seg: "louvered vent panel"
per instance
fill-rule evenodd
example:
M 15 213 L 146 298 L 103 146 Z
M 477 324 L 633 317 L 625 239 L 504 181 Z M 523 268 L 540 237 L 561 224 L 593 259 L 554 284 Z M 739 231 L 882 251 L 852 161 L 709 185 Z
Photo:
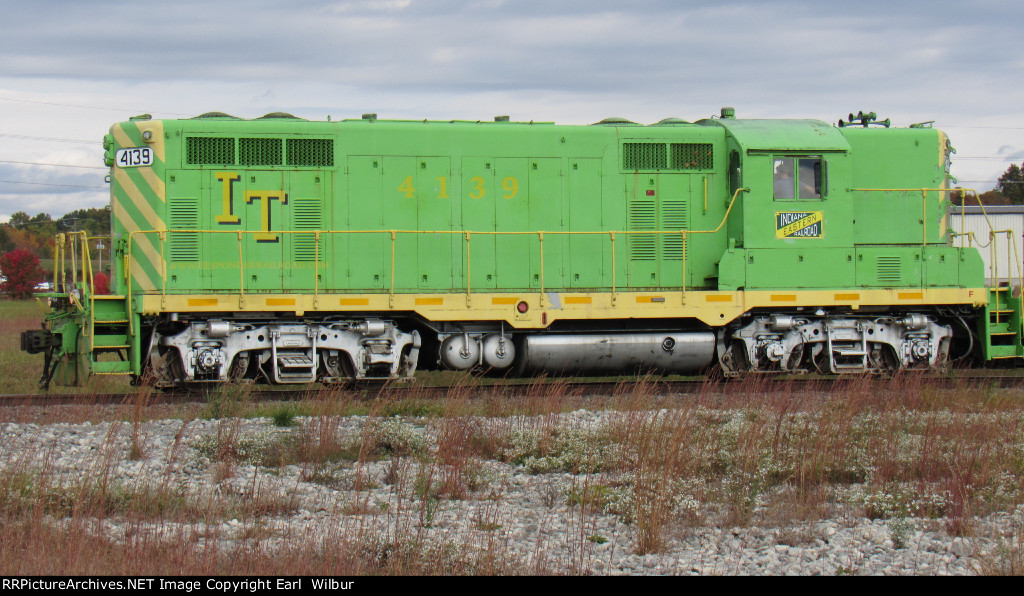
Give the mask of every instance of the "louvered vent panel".
M 322 211 L 320 198 L 294 198 L 293 203 L 293 222 L 295 231 L 314 231 L 322 229 Z M 294 247 L 294 257 L 297 262 L 312 262 L 316 260 L 318 251 L 315 236 L 311 234 L 295 234 Z M 320 255 L 323 256 L 323 237 L 321 237 L 319 251 Z
M 168 240 L 170 257 L 172 261 L 183 262 L 195 262 L 199 260 L 199 239 L 197 233 L 183 233 L 178 230 L 198 230 L 198 200 L 191 198 L 172 198 L 169 202 L 169 225 Z
M 661 206 L 661 211 L 662 222 L 661 229 L 667 231 L 683 230 L 687 229 L 687 201 L 664 201 Z M 682 260 L 684 252 L 684 242 L 681 235 L 661 235 L 662 242 L 663 258 L 669 260 Z
M 877 280 L 880 284 L 887 285 L 897 285 L 902 281 L 901 260 L 899 256 L 877 256 L 876 261 Z
M 671 169 L 676 170 L 709 170 L 713 169 L 713 145 L 709 143 L 673 143 L 671 146 Z
M 629 210 L 629 219 L 628 226 L 630 230 L 657 230 L 656 204 L 651 200 L 638 200 L 630 203 Z M 644 261 L 656 261 L 656 235 L 629 234 L 629 241 L 630 259 Z
M 208 165 L 236 165 L 235 152 L 235 139 L 220 137 L 188 137 L 186 150 L 187 164 Z
M 292 138 L 287 140 L 287 165 L 298 166 L 334 166 L 333 140 L 329 139 L 318 139 Z
M 667 146 L 663 143 L 623 143 L 623 170 L 661 170 L 667 168 Z
M 243 165 L 280 165 L 283 163 L 282 140 L 278 138 L 239 138 L 239 163 Z

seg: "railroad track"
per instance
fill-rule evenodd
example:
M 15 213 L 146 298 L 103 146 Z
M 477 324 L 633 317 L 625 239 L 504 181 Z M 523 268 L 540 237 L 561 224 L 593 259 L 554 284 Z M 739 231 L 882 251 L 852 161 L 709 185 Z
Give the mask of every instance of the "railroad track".
M 915 375 L 888 377 L 846 376 L 830 377 L 807 376 L 799 377 L 759 376 L 739 379 L 702 379 L 665 380 L 657 378 L 602 380 L 570 380 L 562 379 L 477 381 L 446 386 L 430 386 L 411 384 L 387 384 L 349 387 L 323 386 L 293 390 L 285 389 L 260 389 L 235 386 L 221 386 L 210 389 L 167 393 L 157 390 L 141 389 L 127 393 L 0 394 L 0 407 L 69 405 L 105 405 L 134 404 L 140 400 L 147 404 L 203 403 L 216 399 L 239 399 L 252 402 L 330 399 L 343 394 L 364 399 L 442 399 L 454 394 L 469 397 L 515 397 L 556 395 L 571 397 L 628 395 L 632 394 L 662 396 L 694 394 L 700 392 L 755 395 L 792 391 L 837 391 L 863 386 L 890 391 L 904 389 L 908 384 L 942 388 L 969 387 L 990 388 L 1024 388 L 1024 375 L 994 374 Z

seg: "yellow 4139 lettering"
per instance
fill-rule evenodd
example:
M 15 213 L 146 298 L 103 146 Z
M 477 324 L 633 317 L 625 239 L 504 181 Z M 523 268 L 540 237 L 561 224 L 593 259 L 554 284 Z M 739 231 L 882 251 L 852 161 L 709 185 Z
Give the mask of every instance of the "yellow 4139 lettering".
M 467 190 L 468 197 L 472 199 L 483 199 L 488 193 L 485 179 L 480 176 L 470 178 Z M 513 199 L 519 193 L 519 181 L 514 177 L 505 177 L 501 185 L 503 199 Z M 397 189 L 406 198 L 416 198 L 416 189 L 413 180 L 413 176 L 409 175 L 404 179 Z M 449 199 L 447 177 L 436 177 L 438 182 L 436 199 Z

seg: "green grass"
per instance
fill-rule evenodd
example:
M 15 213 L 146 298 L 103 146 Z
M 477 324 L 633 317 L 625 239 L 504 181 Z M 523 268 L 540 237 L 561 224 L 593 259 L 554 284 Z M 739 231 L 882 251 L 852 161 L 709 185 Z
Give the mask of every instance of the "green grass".
M 21 301 L 0 298 L 0 394 L 36 394 L 43 393 L 37 385 L 42 373 L 44 358 L 43 354 L 29 354 L 20 350 L 20 336 L 23 331 L 40 328 L 44 315 L 44 307 L 34 299 Z M 89 378 L 82 387 L 58 387 L 52 384 L 49 392 L 75 393 L 87 396 L 91 394 L 124 392 L 129 389 L 128 376 L 103 375 Z
M 30 329 L 39 329 L 44 312 L 41 306 L 33 300 L 19 301 L 0 298 L 0 393 L 37 393 L 38 380 L 42 372 L 43 362 L 43 355 L 31 355 L 20 350 L 20 333 Z

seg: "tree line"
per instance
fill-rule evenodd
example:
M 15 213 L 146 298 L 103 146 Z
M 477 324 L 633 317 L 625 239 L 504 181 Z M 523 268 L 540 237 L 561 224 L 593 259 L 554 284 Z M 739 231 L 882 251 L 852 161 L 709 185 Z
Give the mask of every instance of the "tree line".
M 1004 174 L 998 179 L 995 189 L 975 195 L 975 193 L 954 190 L 951 194 L 951 202 L 955 205 L 976 205 L 980 203 L 984 205 L 1024 205 L 1024 168 L 1015 164 L 1011 164 Z
M 40 259 L 52 260 L 53 256 L 54 240 L 58 233 L 85 231 L 91 237 L 109 236 L 111 228 L 110 210 L 105 208 L 89 208 L 72 211 L 55 220 L 48 213 L 40 213 L 33 217 L 22 211 L 13 214 L 8 222 L 0 225 L 0 292 L 10 298 L 21 299 L 27 298 L 40 289 L 37 285 L 53 273 L 41 266 Z M 94 276 L 95 293 L 107 293 L 108 277 L 101 271 Z
M 76 231 L 85 231 L 91 236 L 109 236 L 111 227 L 110 211 L 105 208 L 78 209 L 53 220 L 48 213 L 40 213 L 32 217 L 23 211 L 15 212 L 8 223 L 0 225 L 0 255 L 17 249 L 24 249 L 42 259 L 52 258 L 55 234 Z

